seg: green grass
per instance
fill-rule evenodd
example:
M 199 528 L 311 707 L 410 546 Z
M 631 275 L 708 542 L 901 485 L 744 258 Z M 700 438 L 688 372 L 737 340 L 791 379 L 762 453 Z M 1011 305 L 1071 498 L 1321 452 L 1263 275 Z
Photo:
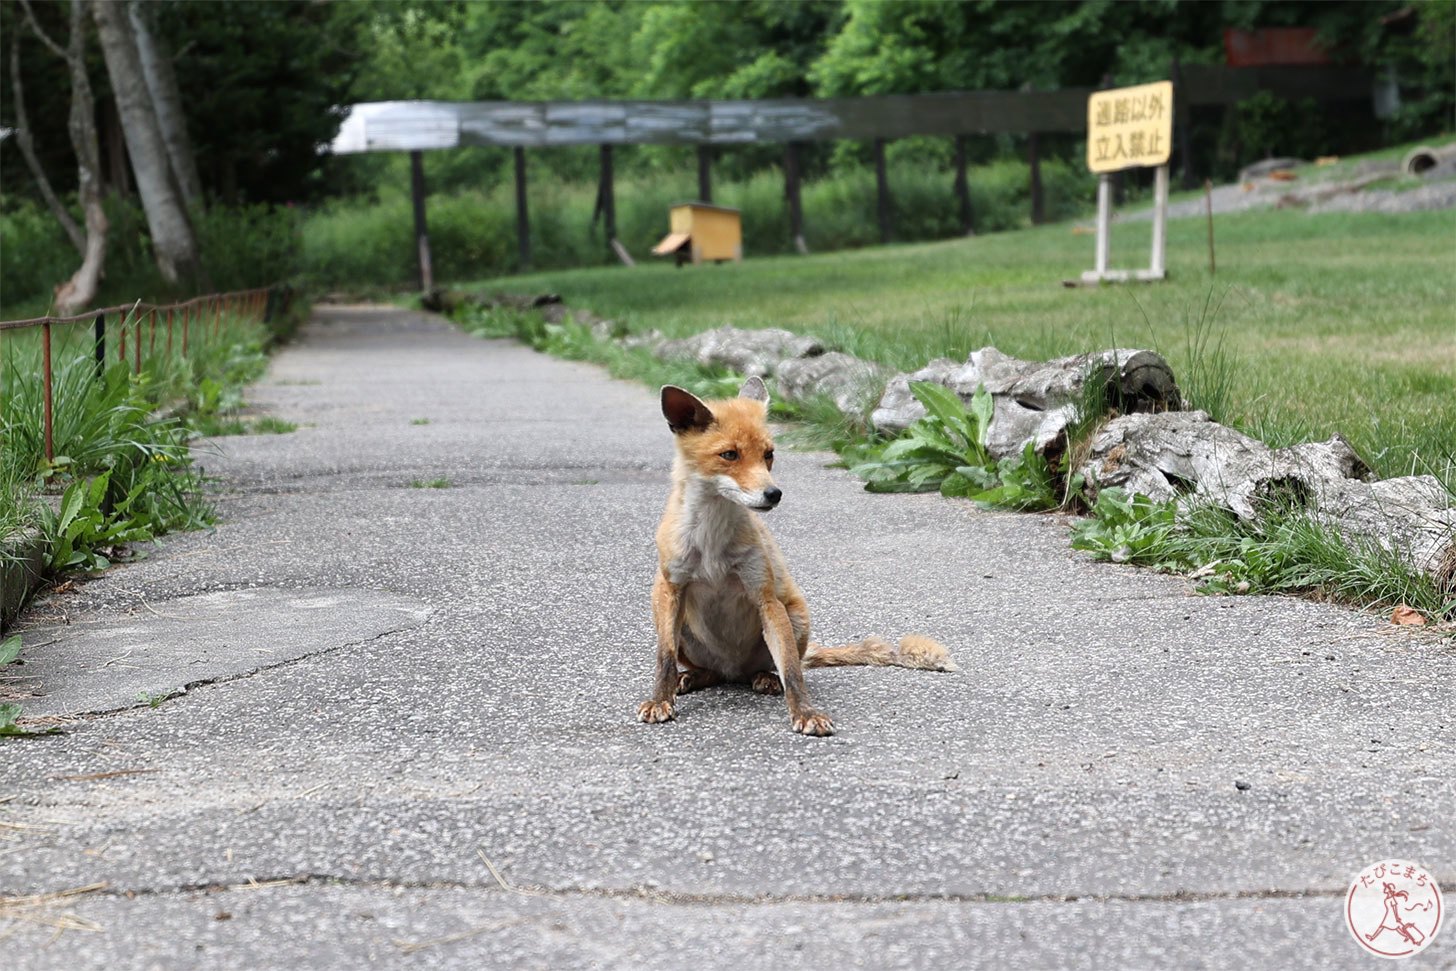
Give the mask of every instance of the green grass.
M 410 488 L 421 489 L 447 489 L 453 487 L 453 482 L 447 478 L 435 478 L 427 480 L 415 479 L 410 484 Z
M 265 416 L 249 419 L 233 415 L 211 416 L 192 416 L 189 424 L 198 437 L 215 437 L 263 434 L 286 434 L 297 430 L 297 424 L 271 416 Z
M 1456 598 L 1441 590 L 1431 576 L 1413 568 L 1406 559 L 1367 536 L 1345 535 L 1301 508 L 1270 506 L 1255 522 L 1241 522 L 1226 510 L 1202 503 L 1186 504 L 1181 512 L 1175 503 L 1155 503 L 1142 496 L 1131 497 L 1118 488 L 1101 492 L 1089 518 L 1074 526 L 1072 545 L 1101 559 L 1132 563 L 1198 578 L 1201 592 L 1220 594 L 1292 593 L 1386 611 L 1404 603 L 1439 621 L 1456 618 Z
M 639 332 L 655 327 L 673 336 L 727 324 L 745 327 L 779 326 L 821 337 L 832 345 L 906 370 L 937 356 L 960 357 L 986 343 L 1023 358 L 1046 358 L 1112 346 L 1156 348 L 1184 379 L 1194 406 L 1209 405 L 1226 420 L 1276 445 L 1343 433 L 1382 476 L 1434 470 L 1450 483 L 1456 452 L 1456 212 L 1324 215 L 1272 210 L 1219 217 L 1216 226 L 1218 275 L 1207 272 L 1206 227 L 1202 220 L 1174 220 L 1168 228 L 1169 281 L 1160 284 L 1067 289 L 1059 284 L 1091 266 L 1094 240 L 1064 224 L 971 239 L 886 247 L 806 257 L 766 257 L 735 265 L 676 268 L 666 265 L 557 271 L 480 281 L 480 289 L 524 293 L 550 291 Z M 1112 244 L 1113 266 L 1146 266 L 1149 226 L 1115 225 Z M 1227 360 L 1198 386 L 1195 363 L 1217 347 Z
M 213 326 L 192 328 L 185 359 L 178 334 L 169 342 L 164 328 L 143 327 L 143 370 L 133 374 L 136 328 L 128 325 L 127 362 L 118 361 L 120 320 L 108 332 L 108 364 L 98 376 L 88 325 L 53 327 L 54 460 L 45 459 L 42 429 L 41 334 L 36 328 L 0 333 L 0 539 L 28 526 L 38 526 L 49 542 L 55 570 L 102 569 L 108 561 L 98 550 L 144 541 L 171 530 L 198 528 L 213 517 L 187 444 L 202 431 L 216 433 L 237 424 L 243 386 L 259 376 L 266 365 L 265 346 L 288 333 L 308 309 L 302 300 L 270 327 L 227 314 Z M 293 431 L 291 424 L 267 417 L 245 423 L 248 433 Z M 46 493 L 59 498 L 59 509 L 43 500 Z
M 301 229 L 303 273 L 314 285 L 367 292 L 412 281 L 416 274 L 410 200 L 403 184 L 381 186 L 377 198 L 339 199 L 311 211 Z M 506 180 L 491 190 L 432 196 L 427 203 L 435 279 L 446 282 L 515 271 L 518 260 L 512 184 Z M 536 267 L 575 267 L 614 264 L 599 221 L 592 220 L 598 191 L 595 180 L 574 182 L 533 175 L 529 187 L 532 262 Z M 871 245 L 879 241 L 875 179 L 870 169 L 852 169 L 803 182 L 804 235 L 812 251 L 826 251 Z M 894 198 L 894 234 L 900 240 L 941 239 L 962 234 L 951 172 L 928 164 L 905 161 L 891 166 L 889 178 Z M 696 170 L 688 165 L 670 175 L 622 176 L 616 184 L 616 236 L 635 257 L 644 261 L 668 228 L 668 206 L 697 196 Z M 782 173 L 768 169 L 745 179 L 714 182 L 714 202 L 740 209 L 747 252 L 757 255 L 792 251 Z M 1030 224 L 1029 174 L 1025 161 L 1003 158 L 971 169 L 967 178 L 977 232 L 998 232 Z M 1095 197 L 1095 180 L 1078 165 L 1050 158 L 1041 166 L 1047 212 L 1057 219 L 1088 212 Z

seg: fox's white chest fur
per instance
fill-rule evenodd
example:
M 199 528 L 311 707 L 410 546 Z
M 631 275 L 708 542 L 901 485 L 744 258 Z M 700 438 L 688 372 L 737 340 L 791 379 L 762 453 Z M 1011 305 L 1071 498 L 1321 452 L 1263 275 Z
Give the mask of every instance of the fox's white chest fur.
M 675 556 L 668 562 L 668 578 L 680 587 L 684 598 L 686 628 L 683 646 L 690 662 L 743 678 L 772 664 L 763 645 L 762 623 L 755 594 L 765 584 L 766 566 L 761 545 L 747 540 L 758 532 L 748 509 L 720 495 L 712 480 L 693 478 L 684 489 Z

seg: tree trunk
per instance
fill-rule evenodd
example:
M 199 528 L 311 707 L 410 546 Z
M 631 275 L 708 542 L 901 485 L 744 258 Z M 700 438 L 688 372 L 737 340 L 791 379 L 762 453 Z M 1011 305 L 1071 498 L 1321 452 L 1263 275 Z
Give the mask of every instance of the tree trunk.
M 1435 476 L 1409 476 L 1370 482 L 1371 471 L 1341 437 L 1277 449 L 1209 419 L 1203 411 L 1127 415 L 1110 421 L 1096 436 L 1080 469 L 1091 492 L 1115 486 L 1162 502 L 1190 496 L 1217 505 L 1245 520 L 1255 520 L 1271 502 L 1299 504 L 1350 540 L 1381 545 L 1413 567 L 1429 574 L 1443 592 L 1456 593 L 1456 508 Z
M 995 459 L 1019 455 L 1029 441 L 1038 452 L 1051 457 L 1065 451 L 1067 427 L 1076 421 L 1082 408 L 1092 408 L 1096 413 L 1160 411 L 1179 408 L 1182 401 L 1171 370 L 1162 357 L 1149 350 L 1113 349 L 1043 362 L 1023 361 L 988 347 L 972 352 L 964 364 L 945 359 L 934 360 L 918 372 L 893 376 L 870 420 L 878 430 L 893 434 L 904 430 L 927 413 L 910 391 L 910 382 L 930 381 L 944 385 L 967 401 L 983 386 L 994 401 L 994 414 L 985 445 Z
M 95 126 L 95 105 L 86 65 L 86 0 L 72 0 L 70 31 L 67 47 L 63 49 L 42 32 L 27 3 L 23 6 L 33 29 L 46 45 L 66 60 L 71 80 L 71 100 L 68 129 L 78 165 L 78 196 L 84 212 L 86 231 L 82 264 L 71 278 L 57 287 L 55 295 L 56 310 L 63 315 L 77 313 L 95 300 L 104 266 L 109 225 L 102 202 L 99 146 Z M 16 96 L 19 103 L 19 86 L 17 78 Z
M 11 75 L 15 117 L 15 137 L 24 160 L 34 179 L 47 206 L 55 217 L 78 252 L 85 254 L 85 238 L 80 227 L 57 196 L 35 153 L 33 140 L 25 108 L 23 86 L 20 68 L 19 33 L 12 35 L 11 50 Z
M 155 260 L 164 279 L 170 284 L 195 284 L 200 269 L 196 239 L 183 201 L 175 186 L 168 156 L 124 6 L 107 0 L 94 0 L 92 8 L 137 184 L 147 218 Z
M 172 172 L 186 204 L 195 208 L 202 204 L 202 190 L 194 153 L 187 133 L 183 108 L 172 63 L 164 42 L 156 28 L 155 3 L 132 0 L 127 4 L 129 17 L 146 83 L 165 145 Z

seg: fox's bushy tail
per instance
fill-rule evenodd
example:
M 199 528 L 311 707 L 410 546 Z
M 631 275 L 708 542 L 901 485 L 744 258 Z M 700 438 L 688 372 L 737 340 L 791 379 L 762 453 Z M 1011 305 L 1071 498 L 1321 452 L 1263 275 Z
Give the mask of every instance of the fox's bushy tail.
M 810 668 L 837 666 L 895 666 L 915 669 L 950 672 L 958 669 L 946 646 L 931 638 L 918 635 L 907 635 L 893 645 L 882 638 L 872 636 L 851 644 L 832 647 L 810 642 L 803 658 L 803 667 Z

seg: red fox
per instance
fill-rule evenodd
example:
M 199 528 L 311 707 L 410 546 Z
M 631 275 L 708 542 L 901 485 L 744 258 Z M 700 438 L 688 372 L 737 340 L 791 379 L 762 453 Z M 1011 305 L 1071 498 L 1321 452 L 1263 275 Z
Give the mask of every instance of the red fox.
M 803 681 L 803 668 L 851 665 L 888 665 L 939 671 L 956 670 L 944 644 L 912 634 L 894 645 L 875 637 L 835 648 L 809 642 L 808 608 L 774 540 L 758 515 L 776 508 L 783 495 L 771 476 L 775 450 L 767 421 L 768 392 L 761 378 L 750 377 L 735 399 L 704 402 L 682 388 L 664 386 L 660 403 L 676 443 L 671 492 L 656 537 L 660 564 L 651 595 L 657 639 L 656 676 L 651 699 L 639 705 L 638 718 L 650 724 L 673 719 L 676 696 L 726 682 L 747 683 L 759 694 L 784 694 L 794 732 L 815 736 L 833 735 L 833 720 L 812 706 Z

